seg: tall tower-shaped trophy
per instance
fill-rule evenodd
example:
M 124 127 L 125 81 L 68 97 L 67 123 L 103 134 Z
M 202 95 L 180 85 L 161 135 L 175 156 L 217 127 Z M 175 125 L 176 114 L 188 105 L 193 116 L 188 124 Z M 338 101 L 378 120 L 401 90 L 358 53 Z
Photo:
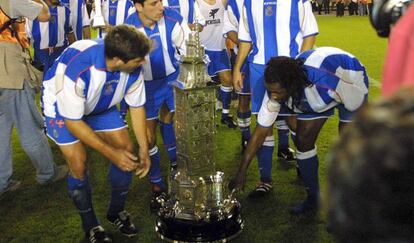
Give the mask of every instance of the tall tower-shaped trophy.
M 241 207 L 239 203 L 228 189 L 224 173 L 215 170 L 215 152 L 216 148 L 215 139 L 216 130 L 215 113 L 216 86 L 206 86 L 210 78 L 207 73 L 204 47 L 200 43 L 198 31 L 192 31 L 186 43 L 186 55 L 181 55 L 180 74 L 178 80 L 173 83 L 175 96 L 175 128 L 177 139 L 177 170 L 170 173 L 169 190 L 170 198 L 166 201 L 160 201 L 162 206 L 159 212 L 155 228 L 161 239 L 172 242 L 226 242 L 234 238 L 242 231 L 243 223 L 240 213 Z

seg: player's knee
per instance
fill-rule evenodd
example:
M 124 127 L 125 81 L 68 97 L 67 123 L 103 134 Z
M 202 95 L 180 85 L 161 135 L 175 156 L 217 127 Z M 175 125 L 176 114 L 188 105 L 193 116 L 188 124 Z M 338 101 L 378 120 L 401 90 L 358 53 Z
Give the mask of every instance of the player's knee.
M 168 124 L 172 123 L 174 115 L 174 112 L 169 112 L 169 111 L 166 113 L 164 113 L 160 115 L 160 121 L 163 123 Z
M 298 150 L 301 151 L 307 151 L 312 150 L 315 146 L 313 139 L 310 139 L 310 136 L 306 136 L 305 134 L 296 134 L 296 145 Z
M 150 149 L 151 148 L 155 146 L 156 139 L 155 134 L 149 133 L 147 133 L 147 141 Z
M 70 172 L 72 176 L 73 177 L 77 179 L 82 179 L 85 177 L 86 173 L 86 168 L 85 161 L 71 161 L 69 164 Z

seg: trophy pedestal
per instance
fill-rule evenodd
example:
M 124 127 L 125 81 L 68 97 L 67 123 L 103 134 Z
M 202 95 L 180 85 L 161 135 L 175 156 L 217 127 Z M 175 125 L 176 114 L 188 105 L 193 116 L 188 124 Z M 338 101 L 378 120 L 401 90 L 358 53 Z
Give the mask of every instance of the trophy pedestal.
M 232 211 L 227 217 L 221 218 L 212 216 L 208 221 L 204 220 L 196 220 L 180 219 L 172 217 L 162 216 L 158 217 L 156 223 L 156 231 L 161 239 L 170 242 L 227 242 L 236 237 L 242 232 L 243 222 L 240 213 L 240 207 L 234 207 Z

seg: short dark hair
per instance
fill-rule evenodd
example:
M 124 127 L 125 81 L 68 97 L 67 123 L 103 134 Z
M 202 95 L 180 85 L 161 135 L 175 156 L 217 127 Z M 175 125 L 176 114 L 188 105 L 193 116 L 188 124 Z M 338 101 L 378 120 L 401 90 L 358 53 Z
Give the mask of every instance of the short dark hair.
M 269 84 L 274 83 L 278 83 L 281 87 L 286 89 L 289 95 L 293 99 L 293 103 L 296 107 L 300 101 L 300 96 L 305 88 L 311 85 L 311 83 L 308 79 L 305 71 L 303 68 L 303 61 L 288 57 L 284 56 L 280 56 L 271 58 L 266 67 L 265 72 L 265 82 Z
M 134 5 L 135 4 L 138 3 L 142 5 L 144 4 L 145 0 L 133 0 Z
M 327 197 L 328 215 L 331 229 L 340 242 L 414 242 L 414 236 L 414 99 L 414 92 L 399 94 L 387 100 L 368 105 L 361 110 L 356 116 L 353 124 L 348 127 L 330 155 L 328 171 L 328 193 Z
M 135 27 L 128 25 L 119 25 L 112 28 L 105 37 L 104 41 L 105 47 L 105 56 L 108 58 L 112 58 L 117 57 L 125 63 L 133 59 L 140 58 L 144 58 L 149 52 L 151 47 L 149 39 L 142 33 L 138 31 Z

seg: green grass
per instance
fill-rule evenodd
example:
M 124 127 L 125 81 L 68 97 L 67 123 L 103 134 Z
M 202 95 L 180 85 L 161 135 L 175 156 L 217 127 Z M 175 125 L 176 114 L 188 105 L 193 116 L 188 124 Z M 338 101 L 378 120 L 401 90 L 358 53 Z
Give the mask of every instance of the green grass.
M 14 132 L 13 141 L 14 178 L 23 181 L 22 189 L 13 193 L 8 193 L 0 199 L 0 242 L 80 242 L 83 237 L 78 214 L 67 195 L 66 182 L 61 182 L 45 187 L 37 185 L 34 179 L 35 173 L 27 156 L 22 149 Z M 274 180 L 275 189 L 271 195 L 263 201 L 255 202 L 247 199 L 247 194 L 255 185 L 258 179 L 257 162 L 253 160 L 247 179 L 246 190 L 237 196 L 242 204 L 245 223 L 244 232 L 233 242 L 332 242 L 334 238 L 325 231 L 325 214 L 322 212 L 312 216 L 292 217 L 288 214 L 288 208 L 306 196 L 303 187 L 298 181 L 293 166 L 279 161 L 275 159 L 272 173 Z M 360 59 L 365 65 L 371 78 L 380 80 L 386 44 L 386 40 L 377 38 L 367 18 L 358 16 L 338 18 L 331 16 L 322 16 L 318 18 L 320 34 L 317 38 L 317 46 L 336 46 L 352 53 Z M 158 242 L 154 229 L 155 216 L 149 213 L 148 204 L 150 199 L 149 184 L 146 179 L 140 180 L 134 178 L 126 207 L 134 217 L 134 221 L 140 229 L 139 237 L 130 240 L 116 233 L 114 237 L 117 242 Z M 109 230 L 114 231 L 113 227 L 107 224 L 104 218 L 110 195 L 110 188 L 107 178 L 108 161 L 97 153 L 89 151 L 90 173 L 90 179 L 93 189 L 93 198 L 95 209 L 104 226 Z M 217 152 L 217 168 L 224 171 L 228 176 L 232 176 L 240 160 L 240 133 L 219 126 L 217 139 L 219 148 Z M 333 142 L 337 137 L 337 119 L 330 119 L 323 129 L 318 140 L 318 150 L 321 163 L 320 168 L 320 178 L 323 193 L 325 184 L 326 170 L 325 157 Z M 379 97 L 379 84 L 375 82 L 370 89 L 371 98 Z M 64 163 L 61 155 L 56 146 L 51 145 L 58 165 Z M 164 151 L 162 154 L 163 174 L 167 175 L 167 159 Z

